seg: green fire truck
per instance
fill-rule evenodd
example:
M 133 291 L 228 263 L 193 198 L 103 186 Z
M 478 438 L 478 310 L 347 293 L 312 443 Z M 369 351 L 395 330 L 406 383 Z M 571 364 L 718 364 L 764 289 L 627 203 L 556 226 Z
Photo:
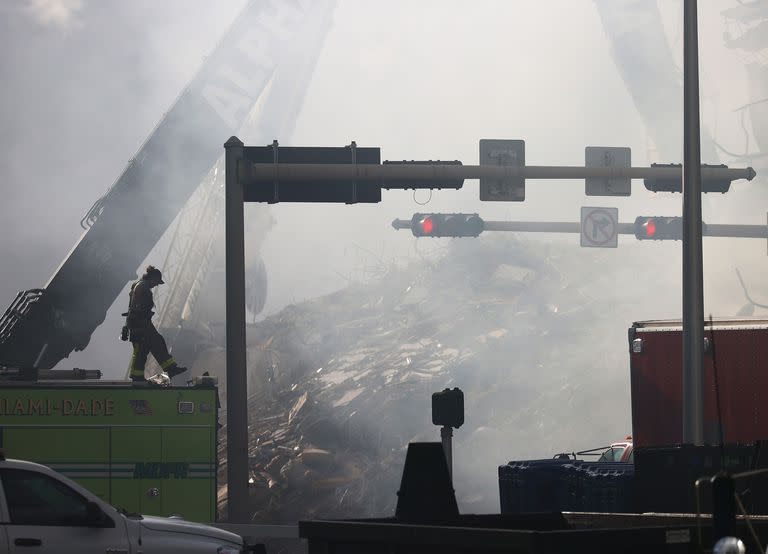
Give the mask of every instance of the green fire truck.
M 68 381 L 34 381 L 0 380 L 0 446 L 8 458 L 27 460 L 44 464 L 76 481 L 113 506 L 137 513 L 164 516 L 178 514 L 191 521 L 212 522 L 216 520 L 216 491 L 218 404 L 217 389 L 213 380 L 202 380 L 190 386 L 137 387 L 128 382 L 92 380 Z

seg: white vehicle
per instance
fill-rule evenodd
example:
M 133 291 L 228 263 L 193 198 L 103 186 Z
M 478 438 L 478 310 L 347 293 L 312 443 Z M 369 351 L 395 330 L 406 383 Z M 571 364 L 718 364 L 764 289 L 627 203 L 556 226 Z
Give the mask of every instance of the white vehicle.
M 156 554 L 238 554 L 252 551 L 239 535 L 206 525 L 187 521 L 176 517 L 165 518 L 123 513 L 103 501 L 79 485 L 45 466 L 30 462 L 15 460 L 6 460 L 0 450 L 0 554 L 50 554 Z

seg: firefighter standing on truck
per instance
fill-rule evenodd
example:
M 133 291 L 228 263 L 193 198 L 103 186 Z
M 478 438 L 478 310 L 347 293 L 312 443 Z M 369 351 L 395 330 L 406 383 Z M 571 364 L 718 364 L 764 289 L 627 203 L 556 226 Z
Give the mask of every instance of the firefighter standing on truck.
M 169 352 L 165 340 L 155 327 L 151 319 L 154 314 L 152 310 L 154 306 L 152 288 L 164 283 L 160 270 L 150 265 L 146 269 L 141 279 L 132 285 L 129 295 L 129 310 L 124 314 L 126 318 L 127 338 L 123 332 L 123 340 L 129 339 L 134 347 L 130 362 L 130 379 L 135 382 L 141 382 L 146 381 L 144 372 L 148 354 L 152 354 L 162 370 L 172 377 L 186 371 L 185 367 L 178 366 L 176 362 Z

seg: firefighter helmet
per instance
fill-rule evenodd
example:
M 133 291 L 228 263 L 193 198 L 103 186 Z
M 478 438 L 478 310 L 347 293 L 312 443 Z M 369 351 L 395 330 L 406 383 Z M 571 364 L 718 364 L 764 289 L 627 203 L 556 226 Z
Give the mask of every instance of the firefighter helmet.
M 148 265 L 145 271 L 144 278 L 151 279 L 156 281 L 160 284 L 164 284 L 164 281 L 162 279 L 162 274 L 160 270 L 151 265 Z

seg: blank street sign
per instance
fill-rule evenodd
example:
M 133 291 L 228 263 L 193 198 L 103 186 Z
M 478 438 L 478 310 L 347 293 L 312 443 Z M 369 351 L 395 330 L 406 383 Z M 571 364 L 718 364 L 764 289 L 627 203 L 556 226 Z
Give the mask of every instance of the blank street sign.
M 479 142 L 480 156 L 479 165 L 525 166 L 525 141 L 519 140 L 481 139 Z M 506 179 L 480 179 L 480 201 L 525 201 L 525 177 L 514 177 Z
M 585 147 L 585 167 L 631 167 L 631 149 L 627 147 L 589 147 Z M 585 194 L 589 196 L 631 196 L 631 178 L 585 178 Z
M 593 207 L 581 207 L 581 247 L 616 248 L 618 243 L 618 208 Z

